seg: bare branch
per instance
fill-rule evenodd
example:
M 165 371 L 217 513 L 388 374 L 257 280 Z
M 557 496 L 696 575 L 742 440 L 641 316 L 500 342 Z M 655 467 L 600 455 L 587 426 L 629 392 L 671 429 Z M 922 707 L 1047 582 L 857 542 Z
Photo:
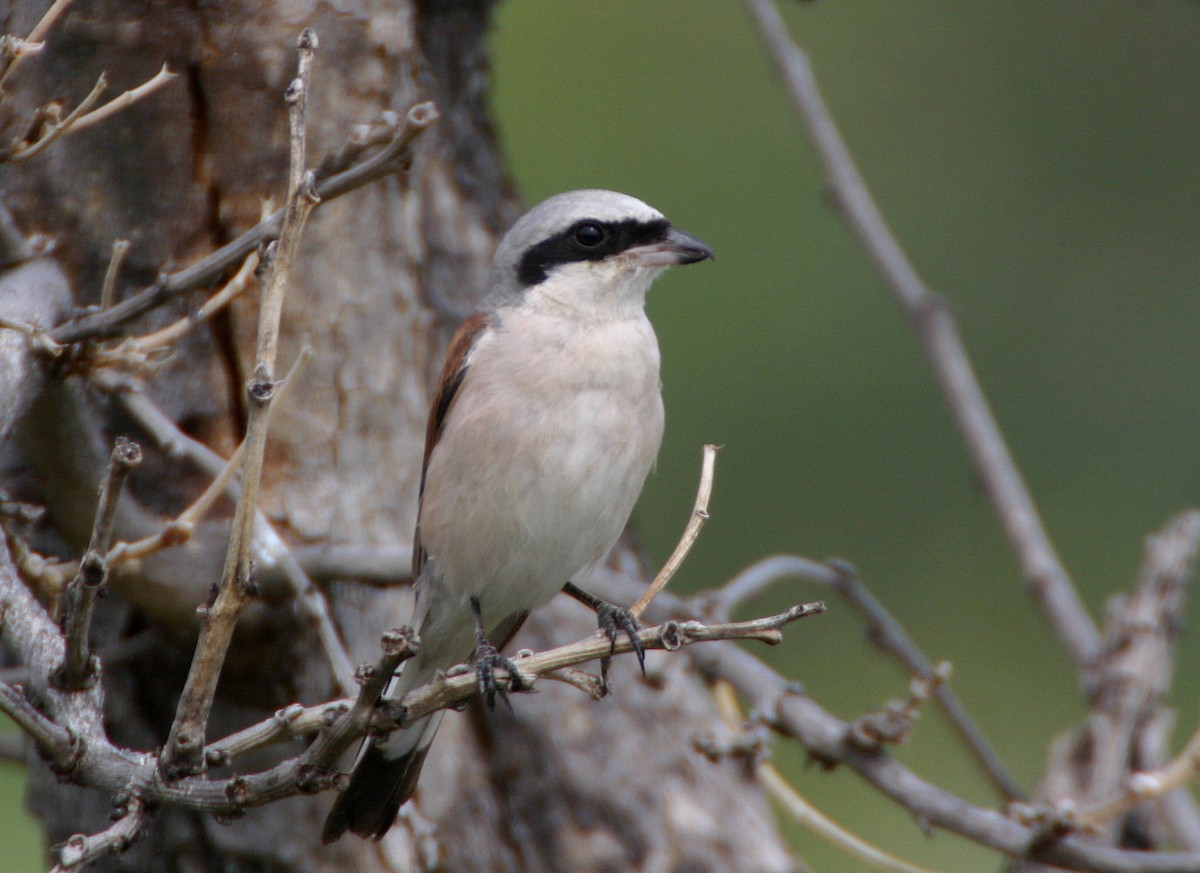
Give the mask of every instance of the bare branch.
M 64 118 L 60 120 L 55 117 L 56 112 L 46 119 L 46 123 L 38 125 L 38 133 L 33 142 L 15 142 L 0 150 L 0 161 L 18 162 L 35 156 L 71 129 L 99 99 L 108 86 L 106 76 L 102 73 L 88 95 Z
M 11 53 L 6 54 L 0 62 L 0 99 L 3 95 L 3 88 L 9 78 L 17 69 L 24 58 L 41 50 L 43 39 L 73 0 L 55 0 L 27 37 L 19 43 Z
M 397 628 L 384 634 L 382 640 L 382 655 L 378 664 L 373 666 L 364 665 L 359 674 L 361 689 L 351 708 L 338 718 L 328 731 L 323 732 L 304 755 L 304 764 L 320 774 L 328 773 L 354 741 L 365 734 L 385 688 L 402 663 L 416 655 L 419 649 L 419 640 L 409 628 Z
M 147 819 L 146 805 L 135 795 L 131 795 L 123 804 L 124 811 L 108 829 L 93 835 L 76 834 L 67 839 L 59 850 L 59 862 L 50 873 L 69 873 L 108 854 L 118 854 L 123 852 L 139 837 Z
M 100 308 L 105 309 L 111 306 L 116 278 L 119 273 L 122 264 L 130 248 L 129 240 L 118 239 L 113 242 L 111 257 L 104 277 L 100 299 Z
M 831 190 L 846 220 L 876 265 L 922 343 L 988 495 L 1040 603 L 1078 668 L 1085 668 L 1099 649 L 1100 636 L 1045 530 L 1036 507 L 991 412 L 969 360 L 950 309 L 921 280 L 878 209 L 818 89 L 808 58 L 790 37 L 772 0 L 744 0 L 763 42 L 776 63 L 797 111 L 807 126 L 824 163 Z
M 126 298 L 106 311 L 85 313 L 53 330 L 53 340 L 66 344 L 114 335 L 126 323 L 174 298 L 220 278 L 228 269 L 256 250 L 262 242 L 277 235 L 283 223 L 286 206 L 221 248 L 183 270 L 163 275 L 152 285 Z M 418 136 L 439 119 L 436 107 L 430 101 L 412 105 L 386 147 L 356 166 L 322 181 L 316 189 L 317 206 L 393 173 L 405 171 L 410 161 L 413 144 Z
M 229 461 L 180 430 L 177 424 L 141 392 L 118 388 L 107 370 L 92 374 L 92 381 L 114 391 L 126 412 L 144 428 L 168 456 L 187 459 L 216 480 L 181 516 L 147 540 L 116 547 L 117 557 L 123 559 L 122 550 L 127 549 L 135 556 L 173 543 L 176 536 L 183 540 L 191 536 L 196 524 L 221 489 L 235 502 L 242 492 L 234 474 L 240 466 L 241 447 Z M 340 688 L 346 693 L 353 691 L 353 666 L 337 631 L 325 597 L 300 561 L 275 530 L 267 517 L 260 510 L 255 517 L 254 559 L 256 567 L 256 584 L 264 596 L 275 601 L 294 597 L 303 613 L 312 624 Z M 275 401 L 281 400 L 296 379 L 298 370 L 307 357 L 307 349 L 303 351 L 279 387 Z M 390 574 L 397 561 L 391 554 L 384 554 L 376 572 Z M 316 556 L 317 569 L 333 569 Z M 190 611 L 195 601 L 189 601 L 185 607 Z M 179 587 L 184 596 L 191 588 Z M 318 547 L 315 551 L 318 556 L 325 550 Z
M 150 334 L 125 339 L 114 348 L 96 351 L 92 358 L 99 364 L 137 362 L 152 353 L 170 345 L 222 310 L 248 287 L 258 264 L 257 253 L 251 253 L 243 262 L 236 274 L 197 310 L 169 325 Z
M 91 110 L 107 87 L 107 77 L 102 73 L 92 90 L 78 106 L 64 118 L 58 119 L 59 108 L 57 104 L 51 104 L 40 111 L 41 121 L 33 127 L 36 133 L 32 142 L 21 140 L 15 141 L 0 150 L 0 161 L 20 162 L 36 155 L 63 136 L 95 126 L 158 90 L 177 76 L 165 66 L 154 77 L 136 88 L 128 90 L 99 108 Z
M 63 132 L 75 133 L 96 125 L 121 112 L 170 83 L 178 76 L 164 65 L 156 75 L 141 85 L 125 91 L 104 105 L 80 117 Z
M 887 853 L 846 829 L 809 802 L 790 784 L 770 761 L 759 754 L 754 757 L 754 775 L 766 791 L 805 828 L 855 858 L 879 869 L 904 873 L 928 873 L 932 872 Z M 746 732 L 745 720 L 738 703 L 736 693 L 730 683 L 722 681 L 715 684 L 713 691 L 718 710 L 731 730 Z
M 337 779 L 314 766 L 306 755 L 291 758 L 263 772 L 216 780 L 201 775 L 164 781 L 156 756 L 114 747 L 105 735 L 97 690 L 68 694 L 53 690 L 47 676 L 61 656 L 63 640 L 49 618 L 19 581 L 5 552 L 0 552 L 0 600 L 8 612 L 4 632 L 27 656 L 32 682 L 45 702 L 45 716 L 10 686 L 0 684 L 0 710 L 9 714 L 42 747 L 58 771 L 74 781 L 115 795 L 136 796 L 150 805 L 173 805 L 199 811 L 223 814 L 336 784 Z M 211 744 L 211 763 L 228 763 L 232 758 L 281 739 L 333 728 L 312 753 L 322 764 L 330 759 L 338 743 L 357 738 L 358 728 L 339 734 L 336 722 L 355 710 L 356 701 L 345 699 L 311 707 L 289 706 L 274 718 Z M 370 730 L 392 730 L 441 708 L 460 705 L 479 691 L 472 671 L 463 669 L 453 676 L 440 677 L 410 693 L 399 707 L 373 708 L 373 699 L 397 659 L 412 649 L 404 635 L 396 635 L 385 657 L 356 702 L 360 715 L 371 701 Z M 782 625 L 820 611 L 820 604 L 808 604 L 768 618 L 725 625 L 706 626 L 696 622 L 670 622 L 638 633 L 643 647 L 672 650 L 693 642 L 738 638 L 777 641 Z M 518 667 L 527 680 L 609 655 L 610 641 L 592 635 L 583 641 L 517 659 Z M 632 651 L 631 641 L 623 637 L 616 645 L 619 653 Z M 58 721 L 76 726 L 78 735 L 59 726 Z M 347 726 L 361 721 L 351 716 Z
M 802 743 L 811 753 L 827 765 L 844 764 L 927 826 L 946 829 L 1013 857 L 1032 858 L 1069 869 L 1109 873 L 1200 873 L 1200 853 L 1137 852 L 1089 846 L 1071 836 L 1045 833 L 997 811 L 976 806 L 917 776 L 881 749 L 860 750 L 845 741 L 850 726 L 821 708 L 816 702 L 795 691 L 793 684 L 738 646 L 716 644 L 691 648 L 689 657 L 706 675 L 730 681 L 742 696 L 766 711 L 771 700 L 772 726 Z
M 697 614 L 726 617 L 742 603 L 785 579 L 798 578 L 821 585 L 839 594 L 853 606 L 867 622 L 870 639 L 885 653 L 899 661 L 912 675 L 931 684 L 933 697 L 995 788 L 1004 799 L 1012 801 L 1025 796 L 1023 789 L 1010 774 L 989 742 L 968 714 L 949 685 L 934 681 L 938 670 L 896 620 L 861 581 L 855 568 L 845 561 L 833 560 L 821 563 L 795 555 L 777 555 L 763 559 L 740 573 L 714 593 L 699 596 L 694 600 Z
M 709 444 L 703 448 L 701 475 L 694 507 L 688 523 L 673 553 L 643 594 L 629 610 L 630 615 L 635 619 L 639 618 L 651 601 L 668 583 L 686 558 L 709 516 L 708 505 L 713 485 L 715 458 L 719 447 Z
M 1175 650 L 1200 540 L 1200 511 L 1192 510 L 1173 518 L 1160 532 L 1148 538 L 1139 585 L 1132 595 L 1115 602 L 1106 625 L 1104 649 L 1090 673 L 1092 691 L 1088 718 L 1077 734 L 1055 744 L 1056 750 L 1045 778 L 1044 799 L 1053 805 L 1068 802 L 1077 810 L 1078 824 L 1096 833 L 1094 839 L 1115 845 L 1125 829 L 1122 819 L 1143 801 L 1157 799 L 1193 780 L 1200 757 L 1200 734 L 1194 737 L 1176 760 L 1160 768 L 1161 760 L 1144 760 L 1141 753 L 1154 745 L 1144 741 L 1146 733 L 1160 729 L 1159 715 L 1172 678 Z
M 60 619 L 65 635 L 65 658 L 52 679 L 61 690 L 78 690 L 95 682 L 98 668 L 90 649 L 89 634 L 95 597 L 105 583 L 108 573 L 107 553 L 111 544 L 115 514 L 124 480 L 142 461 L 142 452 L 137 443 L 119 436 L 111 453 L 107 472 L 102 486 L 89 547 L 81 560 L 77 575 L 67 586 L 60 604 Z
M 241 492 L 238 499 L 227 556 L 216 599 L 205 615 L 195 654 L 164 752 L 163 771 L 169 778 L 203 769 L 204 735 L 218 679 L 239 614 L 254 594 L 251 578 L 251 554 L 271 404 L 277 388 L 274 374 L 284 296 L 304 226 L 317 200 L 312 173 L 306 170 L 306 108 L 312 59 L 317 47 L 316 33 L 306 28 L 298 39 L 299 71 L 284 95 L 289 109 L 291 153 L 286 214 L 271 269 L 261 296 L 254 372 L 247 387 L 249 406 Z
M 80 747 L 76 738 L 69 729 L 60 726 L 37 710 L 21 691 L 6 683 L 0 683 L 0 710 L 37 743 L 39 747 L 56 768 L 63 772 L 70 772 L 78 761 Z

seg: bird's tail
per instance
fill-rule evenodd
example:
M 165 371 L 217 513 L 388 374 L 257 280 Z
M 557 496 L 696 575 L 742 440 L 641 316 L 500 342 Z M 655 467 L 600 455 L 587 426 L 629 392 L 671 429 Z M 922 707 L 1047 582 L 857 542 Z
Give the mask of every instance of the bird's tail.
M 381 839 L 391 827 L 403 803 L 413 795 L 424 761 L 444 713 L 439 711 L 393 734 L 382 744 L 365 741 L 353 768 L 348 786 L 339 796 L 326 820 L 322 838 L 326 845 L 336 840 L 349 830 L 365 838 Z

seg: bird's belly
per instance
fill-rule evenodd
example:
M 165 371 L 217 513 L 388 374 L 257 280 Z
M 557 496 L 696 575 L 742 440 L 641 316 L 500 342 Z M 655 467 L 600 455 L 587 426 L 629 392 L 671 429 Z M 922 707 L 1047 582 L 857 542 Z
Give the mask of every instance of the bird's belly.
M 603 559 L 621 533 L 657 453 L 662 431 L 662 410 L 655 369 L 652 389 L 631 391 L 627 386 L 589 385 L 556 396 L 569 398 L 550 409 L 532 401 L 524 412 L 477 403 L 449 429 L 430 460 L 422 509 L 422 539 L 428 555 L 427 572 L 437 577 L 448 593 L 479 597 L 489 628 L 513 612 L 536 608 L 548 600 L 580 569 Z

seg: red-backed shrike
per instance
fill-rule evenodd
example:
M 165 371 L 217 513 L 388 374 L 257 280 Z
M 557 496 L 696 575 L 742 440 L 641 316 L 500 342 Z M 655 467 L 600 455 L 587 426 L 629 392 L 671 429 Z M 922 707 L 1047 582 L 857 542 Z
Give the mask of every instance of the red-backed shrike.
M 643 309 L 650 284 L 668 267 L 711 258 L 711 250 L 699 239 L 672 227 L 661 213 L 633 197 L 609 191 L 583 189 L 554 196 L 523 215 L 501 240 L 482 307 L 463 322 L 450 346 L 429 416 L 414 554 L 416 609 L 411 623 L 419 632 L 422 647 L 385 694 L 394 701 L 473 653 L 479 684 L 490 702 L 497 690 L 491 668 L 501 664 L 519 682 L 517 671 L 498 653 L 529 614 L 563 589 L 597 609 L 602 627 L 614 641 L 619 630 L 633 634 L 636 625 L 629 616 L 567 583 L 581 571 L 602 561 L 622 532 L 659 450 L 663 428 L 657 339 Z M 365 742 L 348 785 L 328 817 L 323 838 L 329 843 L 347 830 L 378 839 L 390 828 L 402 803 L 414 792 L 421 765 L 443 714 L 438 712 L 392 734 L 381 743 Z

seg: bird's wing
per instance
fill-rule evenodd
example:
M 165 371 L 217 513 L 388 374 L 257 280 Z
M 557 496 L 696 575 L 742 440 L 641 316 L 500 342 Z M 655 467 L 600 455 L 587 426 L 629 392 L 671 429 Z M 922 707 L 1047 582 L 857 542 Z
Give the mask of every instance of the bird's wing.
M 419 494 L 423 496 L 427 468 L 433 451 L 439 439 L 445 422 L 454 403 L 469 367 L 469 357 L 479 334 L 490 325 L 490 317 L 487 313 L 477 312 L 469 317 L 461 324 L 451 341 L 442 368 L 428 418 Z M 413 546 L 413 579 L 419 579 L 427 556 L 420 542 L 420 504 Z

